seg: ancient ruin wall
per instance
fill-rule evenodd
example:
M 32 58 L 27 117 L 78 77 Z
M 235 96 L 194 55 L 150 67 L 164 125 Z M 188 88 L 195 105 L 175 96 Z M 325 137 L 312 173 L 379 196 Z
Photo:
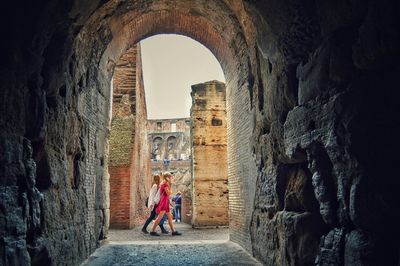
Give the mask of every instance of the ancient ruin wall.
M 131 217 L 130 206 L 134 204 L 133 194 L 131 190 L 131 185 L 133 176 L 131 171 L 133 167 L 132 163 L 135 141 L 136 97 L 136 60 L 137 50 L 136 47 L 126 52 L 117 63 L 114 71 L 113 82 L 113 98 L 111 128 L 110 132 L 109 155 L 110 193 L 110 228 L 129 228 Z
M 192 201 L 193 207 L 192 225 L 195 227 L 208 226 L 220 226 L 229 224 L 228 203 L 228 184 L 227 163 L 226 102 L 226 91 L 224 82 L 212 81 L 204 83 L 192 85 L 191 129 L 192 149 L 192 153 L 193 197 Z
M 150 174 L 147 136 L 146 138 L 147 131 L 145 126 L 147 122 L 147 116 L 144 95 L 144 89 L 142 75 L 140 52 L 140 46 L 138 45 L 127 51 L 118 62 L 114 70 L 113 85 L 113 100 L 109 152 L 110 196 L 110 228 L 130 228 L 143 222 L 143 218 L 145 215 L 143 203 L 146 197 L 146 191 L 151 178 Z
M 190 129 L 190 118 L 175 118 L 171 119 L 149 119 L 148 122 L 148 129 L 149 133 L 153 133 L 160 132 L 158 133 L 166 132 L 188 132 Z M 175 124 L 176 130 L 174 131 L 172 129 L 172 124 Z
M 136 133 L 135 140 L 137 144 L 135 152 L 135 166 L 133 170 L 133 175 L 137 178 L 133 188 L 136 204 L 131 206 L 131 212 L 133 216 L 131 223 L 131 227 L 137 226 L 143 224 L 148 212 L 143 203 L 147 197 L 151 186 L 152 178 L 152 174 L 150 162 L 150 144 L 147 137 L 147 109 L 143 76 L 142 54 L 141 52 L 137 54 L 136 73 L 136 114 L 135 129 Z M 140 44 L 138 43 L 139 50 L 140 52 Z
M 247 6 L 257 24 L 257 61 L 259 78 L 253 97 L 255 132 L 252 139 L 258 169 L 255 202 L 251 226 L 252 244 L 255 256 L 269 265 L 382 265 L 394 265 L 399 263 L 398 250 L 399 214 L 393 212 L 395 198 L 393 185 L 399 182 L 393 179 L 387 165 L 392 165 L 395 144 L 387 137 L 399 131 L 399 127 L 392 124 L 394 118 L 391 112 L 394 101 L 389 92 L 395 83 L 393 74 L 400 71 L 393 59 L 399 56 L 399 30 L 398 23 L 399 5 L 393 1 L 347 2 L 327 1 L 310 4 L 292 4 L 275 1 L 261 1 L 256 4 Z
M 190 143 L 189 139 L 190 133 L 190 118 L 179 118 L 177 119 L 156 119 L 148 120 L 148 140 L 150 143 L 150 156 L 153 161 L 168 160 L 172 161 L 177 160 L 188 160 L 191 153 L 190 148 Z

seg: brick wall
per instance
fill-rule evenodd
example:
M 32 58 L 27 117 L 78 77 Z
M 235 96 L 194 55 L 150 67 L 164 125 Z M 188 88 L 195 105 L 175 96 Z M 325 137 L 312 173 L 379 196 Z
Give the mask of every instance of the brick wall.
M 226 133 L 225 85 L 221 82 L 213 81 L 192 86 L 192 99 L 191 118 L 192 126 L 191 131 L 192 145 L 193 175 L 193 210 L 192 225 L 197 227 L 202 226 L 229 225 L 228 204 L 228 189 Z
M 254 203 L 254 198 L 257 173 L 257 169 L 254 162 L 250 143 L 252 134 L 253 122 L 253 117 L 250 109 L 251 103 L 250 95 L 246 89 L 247 83 L 243 84 L 242 87 L 234 86 L 228 86 L 234 82 L 227 84 L 227 97 L 226 108 L 227 112 L 228 166 L 229 193 L 230 239 L 239 244 L 250 252 L 252 252 L 252 245 L 249 231 Z
M 144 203 L 150 189 L 152 179 L 150 163 L 149 145 L 147 137 L 147 109 L 145 99 L 144 83 L 143 83 L 141 55 L 140 50 L 140 44 L 137 44 L 138 50 L 136 61 L 136 101 L 135 140 L 135 145 L 133 157 L 132 171 L 134 180 L 131 185 L 131 189 L 133 192 L 134 201 L 135 203 L 131 205 L 131 211 L 132 217 L 130 226 L 133 227 L 142 224 L 147 213 L 145 209 Z
M 147 132 L 146 128 L 147 116 L 142 75 L 140 51 L 140 46 L 135 46 L 127 51 L 118 62 L 115 68 L 113 82 L 113 100 L 111 129 L 109 151 L 110 195 L 110 226 L 113 228 L 131 228 L 143 222 L 145 216 L 144 207 L 144 203 L 150 183 L 148 144 L 146 136 Z

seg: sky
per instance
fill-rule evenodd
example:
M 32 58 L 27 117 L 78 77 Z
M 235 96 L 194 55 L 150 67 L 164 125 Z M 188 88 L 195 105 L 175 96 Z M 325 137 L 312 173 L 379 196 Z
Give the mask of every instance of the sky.
M 164 34 L 150 37 L 141 41 L 141 46 L 144 84 L 145 90 L 148 119 L 161 119 L 190 117 L 191 98 L 190 94 L 192 85 L 208 81 L 215 80 L 226 82 L 220 64 L 210 50 L 198 42 L 190 38 L 179 35 L 168 35 Z

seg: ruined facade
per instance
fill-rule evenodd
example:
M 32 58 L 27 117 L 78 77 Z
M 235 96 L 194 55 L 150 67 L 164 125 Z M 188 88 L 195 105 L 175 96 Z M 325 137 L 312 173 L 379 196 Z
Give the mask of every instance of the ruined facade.
M 161 172 L 171 172 L 174 177 L 174 182 L 172 185 L 172 193 L 176 194 L 179 190 L 182 194 L 182 210 L 181 208 L 182 217 L 181 221 L 187 223 L 191 223 L 192 211 L 192 190 L 191 161 L 190 124 L 190 118 L 180 118 L 176 119 L 156 119 L 148 120 L 148 141 L 150 146 L 151 168 L 153 174 L 158 174 Z
M 1 36 L 6 36 L 1 48 L 0 103 L 0 252 L 1 263 L 7 265 L 77 265 L 93 252 L 107 233 L 108 184 L 107 161 L 112 76 L 117 62 L 126 51 L 143 38 L 160 33 L 182 34 L 199 41 L 212 51 L 223 67 L 228 90 L 226 95 L 229 196 L 238 198 L 236 207 L 230 206 L 230 239 L 240 244 L 267 265 L 395 265 L 399 263 L 400 215 L 398 211 L 400 181 L 395 173 L 400 131 L 397 112 L 400 45 L 399 27 L 400 9 L 398 1 L 352 1 L 204 0 L 56 1 L 6 1 L 3 6 Z
M 169 161 L 184 160 L 188 160 L 191 152 L 189 139 L 190 129 L 190 118 L 182 118 L 180 119 L 158 119 L 148 120 L 148 133 L 150 144 L 151 159 L 154 161 L 171 160 Z
M 216 81 L 209 82 L 193 85 L 191 94 L 192 98 L 191 117 L 192 124 L 191 129 L 192 155 L 193 171 L 192 169 L 193 183 L 193 210 L 192 225 L 196 227 L 209 226 L 225 226 L 229 224 L 228 199 L 227 148 L 226 107 L 226 91 L 224 83 Z
M 113 80 L 113 92 L 112 115 L 110 132 L 109 153 L 109 164 L 108 169 L 110 177 L 109 179 L 110 217 L 110 227 L 127 229 L 143 223 L 143 219 L 146 215 L 144 203 L 151 183 L 151 170 L 149 164 L 149 146 L 147 140 L 147 113 L 142 73 L 141 56 L 140 45 L 138 44 L 126 52 L 119 60 L 115 66 Z

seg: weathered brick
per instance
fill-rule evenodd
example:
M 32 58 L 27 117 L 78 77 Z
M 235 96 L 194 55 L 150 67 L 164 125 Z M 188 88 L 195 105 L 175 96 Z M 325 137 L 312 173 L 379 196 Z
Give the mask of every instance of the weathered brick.
M 142 126 L 147 124 L 147 114 L 144 93 L 140 52 L 140 46 L 137 45 L 126 52 L 117 63 L 114 73 L 113 84 L 113 93 L 118 96 L 113 98 L 113 102 L 109 154 L 110 192 L 110 226 L 114 228 L 131 228 L 142 223 L 145 216 L 144 203 L 151 180 L 149 164 L 149 148 L 147 138 L 147 128 Z

